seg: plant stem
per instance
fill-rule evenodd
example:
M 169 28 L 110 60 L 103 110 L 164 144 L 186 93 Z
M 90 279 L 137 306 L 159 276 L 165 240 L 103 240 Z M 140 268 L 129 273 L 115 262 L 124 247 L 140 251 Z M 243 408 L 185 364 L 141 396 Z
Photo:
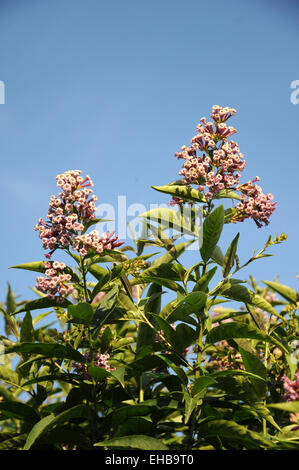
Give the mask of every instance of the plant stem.
M 144 396 L 143 381 L 143 374 L 140 375 L 139 384 L 140 385 L 139 392 L 139 401 L 141 404 L 144 400 Z
M 86 279 L 86 274 L 84 264 L 84 258 L 80 257 L 80 265 L 82 277 L 84 291 L 85 299 L 86 302 L 89 302 L 88 292 L 87 288 Z
M 195 373 L 195 378 L 198 378 L 200 375 L 200 369 L 198 369 L 198 366 L 200 366 L 202 358 L 202 345 L 203 327 L 203 323 L 201 319 L 199 319 L 200 324 L 200 328 L 199 335 L 197 343 L 197 359 L 196 364 L 197 362 L 197 367 Z

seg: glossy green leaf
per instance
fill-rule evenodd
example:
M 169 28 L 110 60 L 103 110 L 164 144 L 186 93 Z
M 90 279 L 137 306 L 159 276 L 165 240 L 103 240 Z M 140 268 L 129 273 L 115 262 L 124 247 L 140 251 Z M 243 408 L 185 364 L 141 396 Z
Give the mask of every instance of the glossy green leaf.
M 191 389 L 193 397 L 194 396 L 195 396 L 208 388 L 206 387 L 208 387 L 215 384 L 217 382 L 210 376 L 199 376 L 194 382 Z
M 296 304 L 299 300 L 299 294 L 293 289 L 285 285 L 281 284 L 277 282 L 269 281 L 261 281 L 269 287 L 274 291 L 278 293 L 288 301 L 294 303 L 292 304 Z
M 275 316 L 284 320 L 284 318 L 276 312 L 276 311 L 268 301 L 262 297 L 256 294 L 249 289 L 242 285 L 238 284 L 232 284 L 230 280 L 226 287 L 222 288 L 220 292 L 222 296 L 223 296 L 232 300 L 243 302 L 246 304 L 252 305 L 261 309 Z
M 19 385 L 20 383 L 20 379 L 18 373 L 14 371 L 9 367 L 4 365 L 0 366 L 0 379 L 5 382 L 14 385 Z M 1 361 L 2 357 L 0 354 L 0 359 Z
M 299 400 L 295 400 L 293 401 L 278 403 L 269 403 L 268 402 L 267 407 L 284 411 L 291 413 L 299 413 Z
M 185 410 L 184 423 L 186 424 L 188 423 L 193 411 L 196 407 L 197 405 L 202 403 L 202 399 L 199 397 L 190 395 L 186 389 L 183 389 L 184 400 L 185 404 Z
M 193 289 L 193 292 L 198 291 L 206 292 L 208 289 L 209 283 L 213 277 L 217 270 L 217 265 L 210 270 L 205 273 L 196 283 Z
M 20 343 L 13 346 L 5 349 L 5 354 L 15 353 L 22 354 L 39 354 L 45 357 L 53 357 L 63 359 L 72 359 L 81 362 L 85 362 L 84 358 L 79 352 L 75 350 L 68 344 L 64 347 L 62 344 L 54 343 Z
M 101 328 L 108 319 L 111 314 L 114 310 L 116 306 L 119 292 L 119 286 L 115 285 L 105 296 L 101 301 L 96 310 L 94 314 L 92 324 L 94 328 L 93 335 L 95 337 L 97 336 Z
M 193 313 L 197 315 L 202 315 L 203 311 L 207 298 L 206 294 L 202 292 L 192 292 L 184 297 L 179 301 L 165 307 L 164 308 L 161 313 L 161 317 L 165 320 L 167 319 L 169 322 L 173 322 L 177 320 L 181 320 L 184 321 L 185 317 Z
M 145 303 L 145 308 L 144 312 L 146 316 L 150 312 L 151 312 L 159 315 L 161 307 L 162 288 L 163 287 L 155 283 L 152 283 L 149 288 L 147 294 L 149 298 L 146 304 Z M 155 330 L 147 324 L 143 322 L 139 322 L 136 343 L 136 353 L 143 345 L 153 344 L 155 340 Z
M 68 310 L 69 315 L 73 318 L 79 323 L 81 323 L 87 325 L 91 323 L 94 313 L 92 306 L 88 303 L 84 302 L 73 305 L 69 305 Z
M 35 261 L 37 262 L 26 263 L 10 267 L 10 269 L 20 269 L 32 271 L 36 272 L 45 273 L 45 272 L 47 268 L 45 268 L 45 261 Z M 66 266 L 64 269 L 64 273 L 66 274 L 70 274 L 71 275 L 74 282 L 78 282 L 79 280 L 78 276 L 74 273 L 72 269 Z
M 207 335 L 207 343 L 215 343 L 219 341 L 232 339 L 237 338 L 243 338 L 254 339 L 269 343 L 279 347 L 283 351 L 287 351 L 286 347 L 270 335 L 264 333 L 256 328 L 250 327 L 246 323 L 233 321 L 229 323 L 222 324 L 213 328 Z
M 240 195 L 239 195 L 233 191 L 227 189 L 223 189 L 218 192 L 219 193 L 214 194 L 213 199 L 230 198 L 230 199 L 241 200 L 241 199 Z
M 267 369 L 257 355 L 253 354 L 245 349 L 243 349 L 239 344 L 238 349 L 242 357 L 243 363 L 245 367 L 246 371 L 250 372 L 257 375 L 262 378 L 266 381 L 267 379 Z M 267 388 L 267 384 L 259 379 L 252 378 L 251 380 L 257 394 L 261 398 L 266 396 Z
M 156 222 L 160 224 L 162 230 L 174 229 L 182 234 L 198 238 L 200 234 L 200 229 L 195 222 L 197 212 L 199 217 L 199 211 L 198 209 L 196 213 L 196 208 L 186 207 L 182 213 L 180 209 L 175 210 L 166 208 L 156 208 L 146 212 L 137 217 L 142 217 L 152 222 Z
M 97 218 L 93 218 L 95 219 L 92 219 L 87 222 L 85 222 L 84 226 L 84 230 L 80 233 L 83 234 L 92 226 L 99 223 L 103 223 L 111 221 L 111 219 Z
M 232 241 L 224 257 L 224 259 L 222 267 L 222 273 L 224 278 L 227 277 L 231 270 L 235 262 L 235 259 L 237 248 L 239 236 L 239 232 L 234 239 Z
M 131 435 L 127 436 L 116 437 L 102 442 L 95 443 L 94 446 L 98 446 L 112 448 L 127 448 L 145 450 L 168 450 L 168 448 L 162 441 L 152 437 L 144 435 Z
M 30 380 L 23 384 L 24 387 L 30 385 L 43 382 L 54 381 L 64 382 L 73 384 L 77 384 L 80 380 L 81 382 L 81 378 L 78 374 L 62 373 L 55 373 L 53 374 L 52 374 L 40 376 Z
M 27 302 L 20 308 L 14 312 L 14 314 L 21 313 L 27 311 L 52 307 L 61 307 L 65 308 L 72 304 L 71 303 L 71 302 L 66 299 L 61 303 L 57 302 L 57 300 L 55 299 L 51 299 L 47 297 L 43 297 L 32 301 Z
M 20 335 L 20 341 L 23 342 L 33 342 L 34 340 L 34 331 L 32 321 L 31 312 L 27 311 L 23 319 L 21 324 Z
M 158 186 L 153 186 L 151 187 L 157 191 L 181 198 L 185 201 L 190 201 L 190 200 L 198 202 L 206 202 L 205 196 L 200 192 L 199 191 L 184 185 L 180 185 L 168 184 L 170 185 Z
M 38 413 L 30 406 L 24 403 L 15 401 L 11 402 L 0 402 L 0 413 L 3 417 L 10 418 L 14 418 L 34 423 L 39 421 L 40 417 Z
M 35 424 L 28 435 L 25 445 L 23 450 L 29 450 L 36 441 L 39 438 L 47 431 L 54 427 L 69 421 L 70 419 L 79 417 L 86 416 L 86 405 L 79 404 L 55 416 L 55 414 L 51 414 L 47 416 Z
M 217 244 L 213 251 L 211 256 L 212 260 L 216 262 L 218 265 L 223 266 L 224 260 L 224 256 L 221 249 Z
M 260 434 L 256 432 L 250 430 L 245 426 L 235 423 L 237 422 L 221 419 L 217 419 L 215 420 L 207 421 L 199 425 L 199 433 L 202 437 L 215 436 L 219 436 L 220 438 L 231 439 L 234 441 L 236 440 L 242 443 L 249 449 L 265 449 L 273 447 L 273 445 L 271 441 Z
M 0 450 L 21 450 L 25 441 L 26 441 L 26 434 L 19 434 L 21 435 L 17 435 L 8 439 L 6 439 L 1 442 L 0 443 Z
M 216 247 L 221 234 L 224 222 L 224 210 L 223 205 L 218 206 L 212 213 L 207 216 L 204 222 L 203 227 L 203 241 L 202 246 L 200 250 L 202 258 L 205 263 L 211 258 Z

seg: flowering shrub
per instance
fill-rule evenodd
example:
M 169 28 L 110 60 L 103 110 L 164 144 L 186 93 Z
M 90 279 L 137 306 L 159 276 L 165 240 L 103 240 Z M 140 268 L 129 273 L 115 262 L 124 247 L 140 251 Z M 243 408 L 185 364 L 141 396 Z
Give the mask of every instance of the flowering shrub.
M 13 267 L 38 272 L 34 301 L 17 301 L 9 284 L 6 299 L 0 307 L 6 329 L 0 339 L 5 347 L 0 373 L 0 406 L 1 428 L 0 449 L 67 450 L 131 449 L 160 450 L 192 450 L 299 449 L 298 417 L 299 409 L 298 382 L 298 292 L 276 281 L 264 281 L 260 287 L 251 276 L 247 283 L 238 276 L 242 268 L 268 255 L 267 250 L 287 239 L 285 234 L 269 237 L 263 247 L 241 263 L 237 253 L 240 234 L 236 235 L 224 252 L 221 237 L 224 225 L 252 219 L 260 227 L 267 225 L 276 205 L 270 193 L 264 194 L 255 179 L 244 184 L 239 183 L 246 162 L 237 144 L 229 138 L 237 132 L 225 123 L 237 110 L 214 106 L 211 115 L 212 123 L 202 118 L 189 147 L 184 147 L 176 156 L 184 161 L 180 180 L 154 188 L 173 197 L 170 206 L 191 207 L 192 241 L 177 243 L 177 235 L 164 233 L 166 221 L 171 228 L 185 229 L 184 217 L 176 224 L 178 211 L 174 209 L 154 210 L 144 213 L 144 223 L 149 237 L 136 240 L 134 246 L 124 246 L 114 233 L 100 234 L 92 227 L 99 222 L 95 215 L 95 200 L 90 177 L 83 178 L 79 170 L 71 170 L 57 176 L 57 184 L 61 189 L 58 196 L 52 195 L 46 220 L 40 218 L 36 227 L 46 253 L 46 261 L 29 262 Z M 195 264 L 186 268 L 179 259 L 190 244 L 198 240 L 201 228 L 197 227 L 193 209 L 198 206 L 203 208 L 202 244 L 195 256 Z M 70 262 L 52 261 L 53 253 L 65 255 Z M 40 322 L 55 313 L 55 327 Z M 221 200 L 231 201 L 231 207 L 225 210 Z M 143 253 L 151 247 L 163 253 Z

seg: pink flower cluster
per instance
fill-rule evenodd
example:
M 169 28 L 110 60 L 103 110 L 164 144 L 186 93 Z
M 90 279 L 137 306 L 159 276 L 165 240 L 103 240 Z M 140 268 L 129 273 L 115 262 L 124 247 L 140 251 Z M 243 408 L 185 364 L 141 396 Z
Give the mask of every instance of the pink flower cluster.
M 45 265 L 46 270 L 45 273 L 46 277 L 41 276 L 37 277 L 36 288 L 40 291 L 46 294 L 49 298 L 54 299 L 58 293 L 57 302 L 62 303 L 67 296 L 74 291 L 74 286 L 68 283 L 71 281 L 71 275 L 63 273 L 63 271 L 66 267 L 65 263 L 60 263 L 56 261 L 52 262 L 46 262 Z
M 94 353 L 93 356 L 93 366 L 96 367 L 100 367 L 110 372 L 114 370 L 115 370 L 115 368 L 111 368 L 109 364 L 110 355 L 106 354 Z M 88 372 L 88 368 L 91 364 L 91 357 L 89 353 L 85 353 L 84 356 L 86 361 L 87 362 L 83 364 L 79 363 L 74 363 L 73 366 L 77 373 L 81 375 L 86 379 L 91 379 L 91 375 Z
M 267 226 L 269 223 L 269 218 L 275 210 L 277 202 L 273 202 L 274 196 L 270 193 L 264 194 L 261 187 L 253 183 L 260 180 L 258 176 L 255 179 L 245 184 L 241 185 L 237 185 L 236 189 L 242 192 L 241 198 L 241 202 L 236 205 L 237 213 L 233 216 L 233 221 L 242 221 L 247 218 L 251 218 L 254 220 L 258 227 L 261 227 L 263 222 Z
M 290 380 L 285 374 L 282 378 L 283 382 L 283 387 L 285 391 L 284 399 L 287 401 L 299 400 L 299 370 L 295 373 L 294 380 Z
M 49 208 L 46 222 L 41 217 L 35 227 L 35 231 L 39 231 L 43 244 L 43 248 L 51 252 L 45 255 L 50 260 L 54 251 L 58 248 L 68 248 L 71 243 L 75 233 L 84 229 L 83 223 L 95 218 L 95 202 L 98 198 L 94 195 L 90 196 L 93 191 L 89 187 L 94 186 L 89 176 L 84 179 L 80 175 L 82 171 L 76 170 L 71 170 L 56 176 L 57 186 L 61 187 L 62 191 L 57 196 L 52 195 L 50 199 Z
M 56 176 L 57 186 L 63 190 L 57 196 L 52 195 L 50 199 L 49 208 L 46 222 L 41 217 L 35 226 L 35 230 L 39 231 L 39 235 L 42 240 L 44 249 L 51 251 L 45 255 L 50 260 L 55 250 L 59 248 L 68 248 L 72 246 L 74 250 L 78 250 L 82 256 L 86 255 L 89 248 L 93 248 L 99 253 L 105 249 L 111 249 L 122 244 L 122 242 L 116 242 L 117 236 L 111 238 L 113 234 L 106 233 L 100 239 L 94 230 L 90 235 L 77 235 L 84 230 L 84 224 L 96 218 L 95 213 L 96 209 L 95 202 L 98 196 L 92 195 L 92 191 L 93 184 L 89 176 L 82 178 L 80 170 L 70 170 Z
M 80 253 L 81 257 L 87 255 L 89 249 L 93 249 L 99 254 L 106 250 L 110 250 L 116 248 L 124 243 L 118 240 L 118 236 L 114 235 L 114 232 L 111 233 L 107 232 L 103 234 L 99 238 L 99 234 L 96 230 L 92 230 L 89 234 L 77 235 L 74 238 L 72 248 Z
M 247 218 L 253 218 L 259 227 L 264 223 L 268 225 L 268 219 L 275 209 L 277 203 L 271 202 L 273 198 L 272 194 L 263 194 L 261 188 L 252 184 L 258 179 L 251 181 L 244 185 L 238 183 L 245 166 L 244 157 L 235 141 L 227 139 L 237 132 L 235 128 L 227 126 L 225 122 L 237 112 L 234 108 L 213 106 L 211 117 L 214 122 L 208 122 L 204 117 L 200 119 L 200 123 L 197 127 L 197 134 L 192 138 L 190 147 L 183 146 L 180 152 L 175 153 L 176 158 L 185 160 L 179 173 L 183 178 L 181 183 L 188 186 L 196 185 L 199 192 L 203 193 L 206 199 L 210 200 L 222 190 L 232 190 L 241 191 L 242 195 L 234 221 L 242 221 Z M 170 205 L 183 203 L 182 199 L 174 196 Z M 202 152 L 202 155 L 198 155 L 198 151 Z

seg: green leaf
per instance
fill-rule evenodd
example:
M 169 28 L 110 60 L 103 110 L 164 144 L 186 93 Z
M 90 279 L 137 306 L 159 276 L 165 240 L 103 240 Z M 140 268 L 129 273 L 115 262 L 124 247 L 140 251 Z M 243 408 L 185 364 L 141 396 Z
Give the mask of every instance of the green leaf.
M 55 416 L 54 414 L 50 414 L 44 418 L 34 425 L 27 437 L 23 450 L 29 450 L 30 448 L 34 443 L 53 422 L 55 420 Z
M 174 229 L 182 234 L 192 236 L 198 238 L 200 234 L 200 230 L 196 225 L 195 221 L 197 214 L 196 209 L 189 207 L 185 207 L 183 212 L 179 209 L 175 210 L 166 208 L 156 208 L 146 212 L 137 217 L 142 217 L 152 222 L 156 222 L 160 224 L 162 230 Z
M 217 245 L 214 249 L 212 254 L 211 256 L 212 260 L 216 262 L 218 265 L 222 266 L 224 262 L 224 256 L 220 247 Z
M 213 328 L 207 335 L 207 343 L 215 343 L 222 340 L 228 340 L 236 338 L 243 338 L 254 339 L 266 342 L 273 344 L 277 346 L 282 350 L 288 352 L 284 345 L 283 345 L 270 335 L 264 333 L 256 328 L 251 327 L 246 324 L 242 322 L 238 322 L 234 321 L 229 323 L 222 324 Z
M 277 282 L 269 281 L 261 281 L 269 287 L 274 291 L 278 293 L 288 301 L 293 303 L 296 304 L 299 300 L 299 296 L 297 292 L 293 289 L 285 285 L 281 284 Z
M 39 383 L 51 381 L 59 381 L 73 384 L 77 384 L 81 379 L 81 378 L 78 374 L 62 373 L 54 373 L 56 374 L 43 375 L 27 381 L 27 382 L 23 384 L 23 387 L 37 383 Z
M 168 450 L 168 448 L 162 441 L 152 437 L 144 435 L 130 435 L 128 436 L 124 436 L 113 438 L 109 440 L 96 443 L 94 446 L 98 446 L 112 448 L 128 448 L 144 450 Z
M 146 316 L 149 311 L 156 314 L 160 314 L 161 305 L 162 287 L 156 283 L 152 283 L 147 291 L 147 295 L 149 298 L 145 306 L 144 312 Z M 141 347 L 149 344 L 153 344 L 155 340 L 155 330 L 147 324 L 143 322 L 139 322 L 136 343 L 136 352 L 138 352 Z
M 25 315 L 21 324 L 20 335 L 20 341 L 23 342 L 33 342 L 34 340 L 34 332 L 31 315 L 29 311 L 27 311 Z
M 95 338 L 98 334 L 101 328 L 107 320 L 115 308 L 117 303 L 117 299 L 119 291 L 119 286 L 115 285 L 105 296 L 101 301 L 94 314 L 92 324 L 94 328 L 93 335 Z
M 119 366 L 121 367 L 118 367 L 114 370 L 111 371 L 111 375 L 117 380 L 118 380 L 120 384 L 121 384 L 124 389 L 125 387 L 125 382 L 124 378 L 125 374 L 125 367 L 123 366 Z
M 100 291 L 101 287 L 103 287 L 106 283 L 110 281 L 111 277 L 111 272 L 107 270 L 96 264 L 93 264 L 88 267 L 88 271 L 99 281 L 97 285 L 96 285 L 94 289 L 96 289 L 97 293 Z M 97 294 L 93 293 L 92 298 Z
M 242 357 L 243 363 L 245 367 L 246 371 L 250 372 L 262 378 L 266 381 L 267 379 L 267 369 L 259 358 L 256 355 L 242 348 L 239 344 L 238 349 Z M 267 390 L 267 384 L 259 379 L 252 378 L 251 380 L 257 394 L 260 398 L 265 397 Z
M 166 355 L 167 354 L 159 354 L 155 353 L 152 357 L 155 357 L 161 360 L 169 367 L 173 370 L 181 382 L 186 386 L 188 385 L 188 378 L 184 370 L 180 367 L 173 363 Z
M 157 191 L 181 198 L 185 201 L 189 201 L 190 200 L 198 202 L 207 202 L 204 195 L 197 190 L 194 189 L 184 185 L 180 185 L 168 184 L 170 185 L 158 186 L 150 186 Z
M 91 323 L 94 313 L 92 306 L 88 303 L 84 302 L 74 305 L 70 305 L 68 308 L 68 313 L 78 322 L 83 324 L 88 325 Z
M 199 376 L 194 382 L 191 389 L 193 397 L 194 396 L 195 396 L 202 392 L 202 391 L 206 390 L 206 388 L 216 383 L 215 379 L 214 379 L 210 376 Z
M 256 374 L 250 372 L 245 370 L 239 369 L 228 369 L 224 370 L 221 370 L 211 373 L 211 377 L 216 378 L 220 377 L 233 376 L 242 376 L 247 377 L 251 379 L 255 379 L 259 381 L 265 382 L 265 379 Z
M 39 354 L 45 357 L 53 357 L 63 359 L 72 359 L 81 362 L 85 362 L 84 358 L 79 352 L 74 349 L 67 343 L 65 347 L 61 344 L 55 343 L 20 343 L 11 347 L 5 348 L 5 354 L 15 353 L 22 354 Z
M 245 426 L 240 425 L 233 421 L 226 420 L 222 419 L 217 419 L 215 420 L 207 421 L 199 425 L 199 435 L 203 437 L 216 436 L 230 440 L 233 442 L 237 441 L 243 444 L 246 449 L 258 449 L 269 448 L 274 447 L 270 440 L 264 437 L 260 434 L 256 432 L 250 430 Z
M 281 431 L 281 429 L 277 423 L 275 421 L 271 413 L 267 407 L 265 406 L 265 402 L 264 400 L 260 402 L 256 402 L 252 404 L 252 410 L 255 410 L 262 418 L 266 420 L 272 425 L 279 431 Z
M 163 255 L 155 259 L 151 266 L 143 271 L 138 278 L 142 281 L 143 278 L 154 277 L 162 278 L 166 278 L 166 280 L 175 279 L 175 280 L 179 279 L 177 271 L 173 267 L 170 263 L 184 253 L 184 252 L 193 242 L 193 240 L 181 243 L 175 246 L 168 251 Z
M 278 403 L 271 403 L 267 404 L 267 407 L 277 409 L 291 413 L 299 413 L 299 400 L 294 400 L 294 401 Z
M 203 264 L 202 261 L 199 262 L 189 268 L 186 272 L 184 276 L 184 284 L 188 284 L 187 283 L 191 277 L 191 280 L 194 280 L 194 276 L 191 276 L 192 274 L 192 272 L 198 268 L 199 268 L 199 266 Z
M 134 285 L 150 283 L 155 283 L 168 288 L 176 292 L 179 292 L 184 293 L 184 291 L 183 287 L 176 282 L 165 277 L 158 277 L 158 276 L 154 274 L 150 275 L 143 275 L 143 274 L 137 278 L 130 281 L 131 285 Z M 173 272 L 174 271 L 170 269 L 170 271 L 172 271 Z
M 111 221 L 111 219 L 95 218 L 96 219 L 92 219 L 87 222 L 85 222 L 84 226 L 84 230 L 80 233 L 83 234 L 92 226 L 99 223 L 103 223 Z
M 205 293 L 201 292 L 192 292 L 180 300 L 182 301 L 174 302 L 169 309 L 169 304 L 163 309 L 161 313 L 161 317 L 165 320 L 169 321 L 170 323 L 176 321 L 176 320 L 187 321 L 187 316 L 193 313 L 197 315 L 202 315 L 204 307 L 206 303 L 207 297 Z
M 241 197 L 236 193 L 230 190 L 226 189 L 223 189 L 218 192 L 219 193 L 214 194 L 213 199 L 229 198 L 232 199 L 241 200 Z
M 105 380 L 109 377 L 111 376 L 110 372 L 105 369 L 101 367 L 88 366 L 88 372 L 97 382 Z
M 30 406 L 24 403 L 17 402 L 16 400 L 12 402 L 0 402 L 0 412 L 3 417 L 10 418 L 14 418 L 26 421 L 27 422 L 32 422 L 34 423 L 40 420 L 39 414 Z
M 183 389 L 184 398 L 185 404 L 185 414 L 184 423 L 187 424 L 190 418 L 193 411 L 196 407 L 197 405 L 202 403 L 202 401 L 201 397 L 195 396 L 195 397 L 190 395 L 186 389 Z
M 72 304 L 71 303 L 71 302 L 66 299 L 61 303 L 57 302 L 57 300 L 55 299 L 51 299 L 47 297 L 43 297 L 32 301 L 27 302 L 19 309 L 14 312 L 14 315 L 18 313 L 21 313 L 27 311 L 52 307 L 61 307 L 65 308 Z
M 36 272 L 45 273 L 45 272 L 47 268 L 45 268 L 45 261 L 35 261 L 37 262 L 26 263 L 10 267 L 10 269 L 20 269 L 32 271 Z M 64 273 L 66 274 L 70 274 L 72 277 L 72 281 L 76 282 L 80 282 L 78 276 L 74 273 L 72 269 L 68 267 L 64 267 Z
M 217 270 L 217 265 L 210 270 L 205 273 L 196 283 L 193 289 L 193 293 L 195 291 L 201 291 L 206 292 L 208 289 L 209 282 L 210 282 L 214 275 Z
M 43 261 L 38 261 L 34 262 L 26 263 L 14 266 L 12 266 L 8 269 L 19 269 L 28 270 L 36 272 L 44 273 L 46 269 L 44 265 L 45 262 Z
M 2 365 L 4 366 L 0 366 L 0 379 L 10 384 L 14 385 L 18 385 L 20 384 L 19 375 L 9 367 Z M 0 359 L 2 359 L 1 356 L 0 354 Z
M 14 311 L 16 307 L 15 298 L 13 293 L 9 281 L 8 283 L 8 287 L 5 304 L 6 304 L 6 310 L 7 314 L 12 314 Z
M 26 434 L 20 434 L 22 435 L 17 435 L 11 438 L 3 440 L 0 444 L 0 450 L 16 450 L 16 449 L 20 450 L 20 446 L 21 448 L 26 440 Z
M 122 313 L 121 314 L 118 318 L 119 320 L 132 321 L 145 321 L 145 318 L 141 311 L 129 297 L 128 295 L 121 291 L 117 300 L 117 310 Z
M 222 268 L 222 273 L 224 278 L 227 277 L 231 270 L 235 262 L 235 259 L 237 248 L 239 236 L 239 232 L 234 239 L 232 241 L 225 255 Z
M 53 428 L 53 427 L 69 421 L 69 420 L 73 418 L 82 417 L 86 416 L 86 405 L 79 404 L 55 416 L 55 414 L 51 414 L 47 416 L 35 424 L 28 435 L 25 445 L 23 450 L 29 450 L 36 441 L 39 438 L 47 431 Z
M 34 326 L 40 321 L 47 316 L 53 312 L 49 311 L 47 312 L 45 312 L 36 316 L 32 321 L 32 325 Z
M 88 366 L 88 370 L 89 374 L 98 382 L 98 381 L 102 381 L 110 377 L 114 377 L 122 386 L 123 387 L 125 387 L 124 377 L 125 371 L 125 367 L 121 366 L 112 371 L 108 371 L 101 367 Z
M 205 263 L 211 258 L 215 249 L 221 234 L 224 222 L 224 210 L 223 205 L 218 206 L 212 213 L 207 216 L 204 222 L 203 227 L 203 241 L 202 246 L 200 250 L 202 258 Z
M 276 311 L 269 302 L 262 297 L 256 294 L 244 286 L 237 284 L 232 284 L 229 281 L 226 286 L 219 291 L 221 295 L 232 300 L 243 302 L 246 304 L 252 305 L 261 309 L 283 320 L 285 319 L 276 312 Z

